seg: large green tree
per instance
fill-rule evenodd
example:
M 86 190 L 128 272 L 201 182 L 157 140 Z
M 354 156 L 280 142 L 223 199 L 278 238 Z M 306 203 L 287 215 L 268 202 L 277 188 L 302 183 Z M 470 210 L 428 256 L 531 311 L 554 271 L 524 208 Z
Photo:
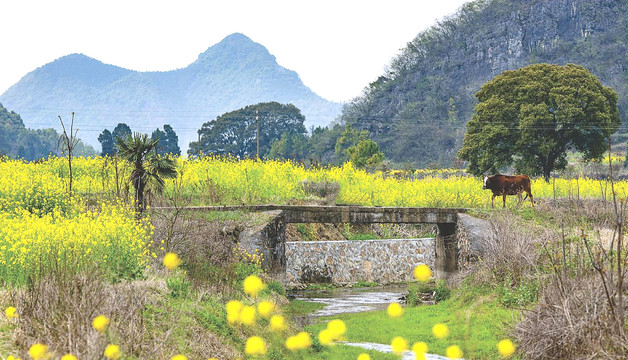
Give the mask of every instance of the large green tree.
M 598 78 L 581 66 L 570 64 L 564 66 L 544 64 L 536 64 L 512 71 L 506 71 L 485 84 L 476 95 L 479 102 L 476 106 L 472 120 L 468 122 L 462 148 L 458 154 L 459 158 L 468 162 L 468 171 L 473 174 L 494 173 L 499 169 L 514 164 L 517 172 L 533 175 L 541 175 L 548 181 L 553 170 L 563 169 L 567 166 L 566 153 L 568 149 L 582 152 L 585 160 L 600 159 L 607 148 L 607 139 L 616 131 L 621 123 L 617 106 L 617 93 L 612 89 L 602 85 Z
M 254 104 L 235 111 L 226 113 L 209 122 L 203 124 L 199 131 L 200 139 L 200 150 L 204 153 L 211 153 L 225 155 L 230 154 L 234 156 L 249 157 L 256 156 L 257 150 L 256 136 L 257 132 L 257 121 L 255 117 L 259 116 L 260 132 L 260 157 L 268 155 L 272 144 L 276 141 L 280 140 L 283 134 L 305 134 L 306 130 L 304 124 L 305 118 L 297 107 L 291 104 L 286 105 L 274 102 Z M 199 152 L 199 142 L 191 142 L 188 154 L 196 156 Z

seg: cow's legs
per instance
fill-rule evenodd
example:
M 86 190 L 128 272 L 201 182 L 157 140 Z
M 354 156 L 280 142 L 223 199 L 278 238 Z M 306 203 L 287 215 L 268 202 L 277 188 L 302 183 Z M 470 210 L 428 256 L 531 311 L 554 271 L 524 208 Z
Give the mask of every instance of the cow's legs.
M 492 208 L 494 208 L 494 200 L 495 196 L 493 193 L 491 202 Z
M 523 201 L 522 192 L 518 192 L 517 194 L 518 196 L 518 200 L 517 207 L 521 207 L 520 206 Z
M 531 195 L 531 191 L 527 193 L 529 195 L 532 206 L 533 207 L 534 207 L 534 203 L 532 193 Z
M 507 195 L 505 194 L 503 194 L 503 208 L 505 208 L 506 203 L 506 199 Z

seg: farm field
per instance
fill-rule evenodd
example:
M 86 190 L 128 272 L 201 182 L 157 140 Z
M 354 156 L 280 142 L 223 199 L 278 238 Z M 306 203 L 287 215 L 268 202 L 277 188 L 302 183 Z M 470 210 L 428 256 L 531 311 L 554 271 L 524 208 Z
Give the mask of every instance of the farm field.
M 327 347 L 317 337 L 324 324 L 307 327 L 313 342 L 302 351 L 291 351 L 285 347 L 286 338 L 302 330 L 290 321 L 291 308 L 281 284 L 265 276 L 257 256 L 219 242 L 228 227 L 238 227 L 238 216 L 223 219 L 151 218 L 151 210 L 138 217 L 132 203 L 133 191 L 127 180 L 132 170 L 124 162 L 100 157 L 73 159 L 73 195 L 68 194 L 69 178 L 67 159 L 56 158 L 32 164 L 3 158 L 0 163 L 0 305 L 4 309 L 14 308 L 0 323 L 0 358 L 59 359 L 68 352 L 82 359 L 101 359 L 107 344 L 120 345 L 121 359 L 169 359 L 180 353 L 190 358 L 354 359 L 363 351 L 378 359 L 393 359 L 397 357 L 338 345 Z M 347 164 L 340 167 L 310 168 L 291 162 L 224 159 L 209 157 L 198 160 L 176 159 L 178 178 L 167 181 L 164 193 L 149 193 L 151 206 L 173 206 L 240 204 L 328 203 L 385 206 L 461 207 L 490 214 L 490 193 L 482 190 L 482 180 L 453 170 L 417 172 L 401 177 L 385 173 L 372 174 Z M 548 273 L 531 280 L 533 266 L 529 264 L 514 277 L 506 277 L 502 266 L 480 277 L 476 284 L 454 293 L 456 297 L 435 306 L 434 317 L 442 317 L 448 305 L 468 312 L 477 307 L 479 319 L 495 319 L 493 329 L 478 328 L 477 347 L 468 345 L 474 341 L 467 329 L 469 321 L 461 315 L 442 318 L 452 329 L 452 341 L 461 341 L 475 358 L 499 358 L 494 342 L 511 335 L 514 325 L 508 320 L 519 315 L 519 306 L 533 307 L 538 296 L 529 294 L 531 283 L 536 292 L 543 281 L 550 282 Z M 420 307 L 410 308 L 403 319 L 390 319 L 383 312 L 342 318 L 348 326 L 347 340 L 387 342 L 386 335 L 395 331 L 413 341 L 429 338 L 430 326 L 412 330 L 409 324 L 423 317 Z M 577 179 L 533 180 L 532 192 L 541 205 L 554 199 L 601 201 L 611 199 L 610 182 L 581 178 Z M 229 300 L 239 300 L 246 306 L 257 306 L 265 300 L 277 305 L 275 314 L 284 314 L 288 322 L 285 331 L 270 331 L 270 319 L 259 315 L 253 324 L 230 324 L 226 305 Z M 519 210 L 512 196 L 505 214 L 520 222 L 526 215 L 538 223 L 558 216 L 545 214 L 554 210 L 531 210 L 528 202 Z M 247 339 L 259 335 L 267 342 L 268 352 L 262 356 L 247 355 Z M 267 284 L 258 297 L 246 293 L 245 278 L 259 275 Z M 109 329 L 101 333 L 92 326 L 93 318 L 102 314 L 111 320 Z M 171 252 L 181 256 L 182 265 L 164 269 L 164 255 Z M 477 291 L 476 286 L 487 289 L 487 279 L 498 280 L 499 295 Z M 614 184 L 619 198 L 626 198 L 628 181 L 620 181 Z M 28 352 L 37 342 L 49 346 L 40 358 Z M 440 340 L 432 349 L 443 356 L 449 344 Z M 210 236 L 194 238 L 193 229 L 202 225 Z M 368 328 L 382 330 L 372 334 L 357 330 Z M 180 224 L 189 232 L 173 231 Z

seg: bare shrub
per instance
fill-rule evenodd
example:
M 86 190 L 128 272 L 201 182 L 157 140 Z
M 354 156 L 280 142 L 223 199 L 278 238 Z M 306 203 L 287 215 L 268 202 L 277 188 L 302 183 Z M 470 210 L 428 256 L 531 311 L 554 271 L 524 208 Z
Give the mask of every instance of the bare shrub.
M 138 356 L 156 345 L 144 342 L 145 332 L 142 313 L 145 306 L 156 300 L 151 294 L 155 291 L 159 291 L 160 284 L 148 282 L 126 282 L 114 285 L 103 283 L 96 274 L 72 277 L 54 276 L 45 278 L 31 285 L 26 289 L 19 290 L 15 295 L 17 306 L 21 314 L 15 333 L 16 344 L 23 349 L 27 349 L 34 343 L 41 342 L 49 345 L 54 353 L 60 355 L 69 352 L 80 358 L 89 359 L 99 359 L 107 341 L 105 337 L 96 332 L 91 326 L 93 318 L 102 314 L 110 318 L 111 322 L 110 331 L 119 343 L 124 352 Z M 28 357 L 24 350 L 23 357 Z
M 616 332 L 614 322 L 608 320 L 611 316 L 602 284 L 597 277 L 591 275 L 586 277 L 574 278 L 566 278 L 559 284 L 557 280 L 545 286 L 538 304 L 535 308 L 527 312 L 523 320 L 516 326 L 514 334 L 518 342 L 520 351 L 529 359 L 624 359 L 628 350 L 628 340 Z
M 432 224 L 370 224 L 371 230 L 381 238 L 402 238 L 409 239 L 429 236 L 436 233 L 436 226 Z
M 320 198 L 324 198 L 327 204 L 334 204 L 337 197 L 340 189 L 340 185 L 336 182 L 324 180 L 319 182 L 315 182 L 306 180 L 303 180 L 300 184 L 304 191 L 306 195 L 312 195 Z
M 488 219 L 492 230 L 485 239 L 484 248 L 484 255 L 481 259 L 479 266 L 475 268 L 476 277 L 479 281 L 493 284 L 509 277 L 514 285 L 518 284 L 522 279 L 536 275 L 537 269 L 537 262 L 540 255 L 539 244 L 552 236 L 551 232 L 532 227 L 528 224 L 522 224 L 520 219 L 509 212 L 496 212 Z

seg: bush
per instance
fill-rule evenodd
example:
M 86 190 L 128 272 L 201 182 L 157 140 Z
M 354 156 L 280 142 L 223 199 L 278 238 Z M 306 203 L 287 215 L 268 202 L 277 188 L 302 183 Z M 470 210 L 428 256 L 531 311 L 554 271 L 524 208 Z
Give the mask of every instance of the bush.
M 437 303 L 438 302 L 446 300 L 450 297 L 451 293 L 451 289 L 449 288 L 444 280 L 438 280 L 436 284 L 436 288 L 434 292 L 434 299 Z
M 177 271 L 171 276 L 166 279 L 166 285 L 170 292 L 170 296 L 173 298 L 184 298 L 188 296 L 190 292 L 190 283 L 187 279 L 184 273 L 180 271 Z

